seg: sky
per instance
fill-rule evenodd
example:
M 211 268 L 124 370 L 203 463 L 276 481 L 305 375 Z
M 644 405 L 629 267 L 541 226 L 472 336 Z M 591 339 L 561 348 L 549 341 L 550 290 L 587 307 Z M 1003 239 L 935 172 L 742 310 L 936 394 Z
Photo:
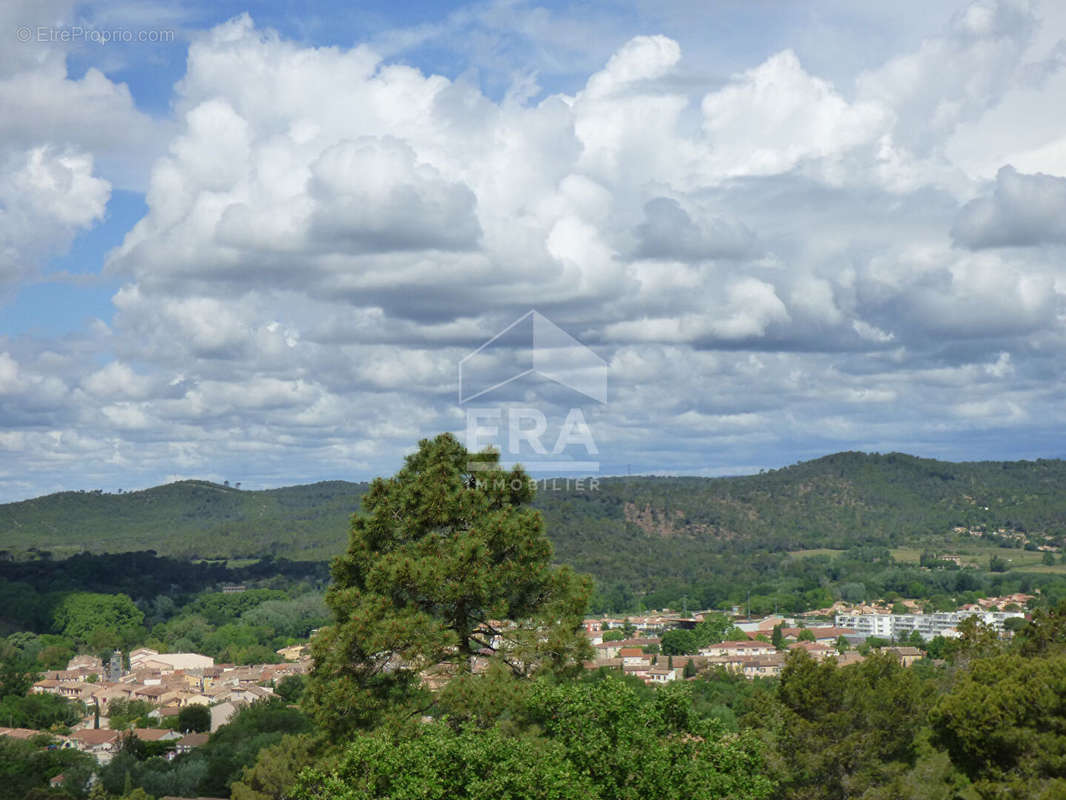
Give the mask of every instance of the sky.
M 0 498 L 0 503 L 72 489 L 134 489 L 185 478 L 240 482 L 246 489 L 392 474 L 420 439 L 446 430 L 468 437 L 472 416 L 498 428 L 498 449 L 518 460 L 594 461 L 596 474 L 743 474 L 843 450 L 898 451 L 951 460 L 1058 458 L 1066 448 L 1066 5 L 1054 0 L 902 0 L 891 5 L 824 0 L 411 3 L 88 3 L 35 0 L 0 4 Z M 472 403 L 459 390 L 459 364 L 474 351 L 504 371 L 527 358 L 526 319 L 544 320 L 606 371 L 603 397 L 541 368 Z

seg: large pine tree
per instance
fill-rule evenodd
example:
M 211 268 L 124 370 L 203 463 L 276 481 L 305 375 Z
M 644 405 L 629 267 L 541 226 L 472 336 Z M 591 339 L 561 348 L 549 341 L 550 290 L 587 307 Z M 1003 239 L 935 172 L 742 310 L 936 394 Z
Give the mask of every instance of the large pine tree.
M 441 700 L 453 715 L 466 702 L 470 717 L 505 706 L 504 694 L 513 692 L 518 681 L 537 674 L 574 672 L 588 655 L 588 644 L 580 629 L 589 591 L 588 582 L 567 568 L 552 566 L 552 549 L 539 513 L 529 507 L 536 486 L 519 467 L 507 473 L 500 469 L 496 452 L 470 454 L 453 436 L 446 434 L 422 442 L 395 477 L 375 480 L 353 522 L 348 550 L 332 564 L 333 583 L 326 596 L 335 621 L 314 638 L 314 665 L 307 693 L 308 710 L 334 735 L 432 713 Z M 426 676 L 447 687 L 442 692 L 432 692 Z

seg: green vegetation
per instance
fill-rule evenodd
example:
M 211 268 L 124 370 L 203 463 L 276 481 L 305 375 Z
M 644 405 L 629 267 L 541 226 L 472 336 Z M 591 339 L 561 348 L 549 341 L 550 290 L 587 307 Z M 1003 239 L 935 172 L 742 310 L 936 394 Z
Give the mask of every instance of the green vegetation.
M 0 506 L 0 539 L 8 549 L 45 551 L 61 556 L 83 551 L 118 552 L 151 549 L 161 554 L 192 558 L 259 558 L 264 555 L 289 555 L 304 558 L 327 558 L 343 545 L 351 514 L 357 510 L 366 485 L 334 481 L 262 491 L 245 491 L 204 481 L 183 481 L 145 490 L 121 493 L 94 491 L 65 492 Z
M 0 797 L 4 800 L 20 800 L 31 797 L 84 798 L 87 793 L 86 787 L 96 765 L 95 759 L 90 755 L 71 749 L 62 749 L 55 746 L 55 739 L 43 734 L 28 740 L 18 740 L 7 737 L 0 737 Z M 65 795 L 48 795 L 47 790 L 50 780 L 58 775 L 64 775 L 63 788 Z M 36 791 L 44 794 L 32 795 Z
M 236 662 L 274 660 L 277 647 L 304 641 L 316 627 L 314 672 L 279 683 L 276 699 L 246 707 L 197 750 L 170 760 L 130 736 L 93 789 L 93 800 L 206 795 L 248 800 L 422 797 L 643 797 L 966 800 L 1066 794 L 1066 565 L 1044 548 L 1063 546 L 1063 462 L 949 465 L 897 455 L 842 454 L 762 475 L 731 479 L 610 479 L 596 492 L 532 492 L 520 470 L 507 475 L 446 436 L 424 443 L 396 476 L 348 495 L 351 484 L 330 484 L 319 509 L 299 489 L 279 491 L 251 517 L 259 494 L 195 483 L 124 495 L 54 495 L 85 510 L 93 536 L 98 503 L 193 532 L 196 562 L 150 553 L 86 554 L 59 560 L 39 551 L 0 560 L 0 621 L 10 633 L 0 641 L 0 724 L 62 731 L 86 713 L 78 703 L 25 691 L 42 669 L 62 667 L 73 654 L 144 644 L 163 650 L 193 650 Z M 844 667 L 795 651 L 779 679 L 751 681 L 719 670 L 698 675 L 691 660 L 679 682 L 654 688 L 613 671 L 581 672 L 587 651 L 579 625 L 586 608 L 625 615 L 650 607 L 745 607 L 757 614 L 823 608 L 836 600 L 881 601 L 900 611 L 911 597 L 932 611 L 1011 591 L 1031 593 L 1032 621 L 1016 621 L 1009 640 L 968 621 L 960 638 L 915 642 L 929 657 L 906 669 L 872 639 L 858 649 L 866 660 Z M 92 762 L 42 740 L 0 740 L 0 786 L 13 797 L 85 797 Z M 313 555 L 342 550 L 325 523 L 302 542 L 258 550 L 280 519 L 322 520 L 348 502 L 340 496 L 366 498 L 326 591 L 323 565 L 285 560 L 274 554 Z M 711 615 L 697 627 L 663 635 L 660 666 L 712 642 L 742 637 L 725 615 Z M 113 702 L 109 710 L 114 727 L 147 725 L 148 704 Z M 173 723 L 184 731 L 208 727 L 204 708 L 190 706 Z M 263 525 L 246 549 L 218 533 L 252 524 Z M 37 520 L 60 518 L 42 497 Z M 778 648 L 786 647 L 780 626 L 767 635 Z M 114 526 L 128 536 L 137 527 L 126 518 Z M 559 561 L 592 572 L 591 584 Z M 199 501 L 177 515 L 182 496 Z M 118 535 L 88 546 L 106 551 Z M 46 787 L 62 771 L 63 789 Z M 635 633 L 629 620 L 616 637 Z M 476 457 L 488 468 L 469 472 Z M 158 545 L 171 553 L 169 532 Z
M 551 567 L 551 550 L 540 515 L 528 507 L 533 495 L 528 478 L 518 469 L 506 474 L 498 466 L 498 454 L 471 455 L 450 435 L 423 443 L 394 478 L 376 480 L 364 499 L 365 514 L 354 518 L 348 551 L 333 563 L 333 583 L 326 597 L 335 622 L 313 640 L 315 665 L 308 688 L 309 708 L 321 727 L 338 734 L 430 712 L 436 701 L 424 687 L 419 672 L 428 668 L 450 678 L 447 691 L 436 699 L 472 715 L 471 696 L 487 711 L 515 692 L 514 681 L 536 675 L 572 675 L 592 652 L 580 629 L 588 593 L 587 583 L 567 568 Z M 475 674 L 475 658 L 484 661 L 487 678 Z M 481 469 L 473 473 L 469 465 L 476 458 Z
M 1066 462 L 1060 460 L 950 463 L 896 453 L 880 455 L 846 452 L 751 476 L 728 478 L 602 478 L 596 491 L 567 489 L 542 491 L 533 504 L 542 511 L 559 560 L 603 580 L 618 578 L 631 585 L 631 568 L 620 573 L 611 562 L 642 551 L 652 579 L 675 574 L 686 558 L 700 553 L 756 550 L 803 551 L 813 555 L 865 545 L 914 548 L 916 562 L 925 542 L 939 545 L 955 526 L 981 533 L 984 541 L 1021 548 L 1019 535 L 1029 538 L 1034 546 L 1066 536 Z M 198 558 L 257 558 L 267 555 L 325 559 L 343 549 L 350 518 L 369 485 L 336 481 L 264 491 L 246 491 L 201 481 L 185 481 L 127 494 L 68 492 L 0 506 L 0 536 L 11 551 L 109 552 L 151 549 L 161 554 Z
M 126 793 L 131 786 L 143 788 L 149 795 L 157 797 L 171 795 L 191 797 L 200 796 L 222 797 L 229 795 L 229 787 L 238 780 L 246 769 L 252 767 L 261 751 L 276 745 L 288 734 L 299 734 L 310 730 L 310 721 L 297 710 L 287 707 L 282 701 L 273 699 L 251 705 L 243 709 L 228 723 L 211 736 L 207 744 L 169 762 L 153 755 L 143 747 L 125 746 L 100 773 L 101 784 L 108 794 L 119 795 Z
M 484 730 L 468 726 L 455 728 L 446 719 L 423 726 L 408 736 L 385 728 L 357 736 L 345 749 L 339 763 L 331 772 L 309 771 L 302 776 L 296 796 L 302 800 L 354 798 L 499 798 L 663 798 L 667 800 L 729 798 L 753 800 L 772 796 L 773 782 L 763 775 L 759 744 L 751 733 L 727 738 L 720 723 L 695 714 L 687 687 L 666 687 L 650 694 L 642 693 L 617 678 L 609 676 L 598 682 L 552 684 L 540 681 L 515 713 L 525 733 L 513 736 L 498 725 Z

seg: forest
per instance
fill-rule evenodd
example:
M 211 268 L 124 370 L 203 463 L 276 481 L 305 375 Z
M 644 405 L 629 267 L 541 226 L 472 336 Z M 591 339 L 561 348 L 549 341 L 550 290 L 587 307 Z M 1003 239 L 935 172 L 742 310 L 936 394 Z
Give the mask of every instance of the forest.
M 762 550 L 782 552 L 822 548 L 940 546 L 956 527 L 980 533 L 994 542 L 1062 545 L 1066 530 L 1066 460 L 953 463 L 904 455 L 845 452 L 754 475 L 722 478 L 650 477 L 601 477 L 595 483 L 547 485 L 532 502 L 543 514 L 558 559 L 602 580 L 623 575 L 636 582 L 688 577 L 691 569 L 714 563 L 713 556 Z M 110 493 L 99 490 L 68 492 L 0 505 L 0 538 L 10 559 L 30 552 L 58 558 L 80 553 L 147 551 L 194 560 L 281 558 L 327 561 L 344 547 L 351 518 L 369 484 L 334 481 L 262 491 L 198 481 L 184 481 L 144 490 Z

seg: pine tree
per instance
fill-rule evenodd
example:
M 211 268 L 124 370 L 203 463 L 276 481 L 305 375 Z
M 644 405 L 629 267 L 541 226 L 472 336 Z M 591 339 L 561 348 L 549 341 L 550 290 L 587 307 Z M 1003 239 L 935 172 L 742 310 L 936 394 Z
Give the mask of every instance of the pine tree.
M 386 719 L 396 722 L 432 712 L 443 704 L 451 714 L 474 716 L 501 712 L 523 678 L 545 673 L 575 674 L 591 651 L 580 629 L 589 591 L 588 581 L 567 568 L 551 566 L 552 552 L 540 514 L 529 507 L 535 486 L 519 467 L 507 473 L 500 469 L 496 452 L 471 454 L 449 433 L 422 442 L 395 477 L 375 480 L 363 501 L 363 513 L 354 517 L 347 553 L 334 561 L 327 601 L 335 620 L 312 641 L 314 664 L 306 695 L 307 707 L 321 725 L 337 735 L 375 725 Z M 427 676 L 447 687 L 434 695 L 427 686 Z

